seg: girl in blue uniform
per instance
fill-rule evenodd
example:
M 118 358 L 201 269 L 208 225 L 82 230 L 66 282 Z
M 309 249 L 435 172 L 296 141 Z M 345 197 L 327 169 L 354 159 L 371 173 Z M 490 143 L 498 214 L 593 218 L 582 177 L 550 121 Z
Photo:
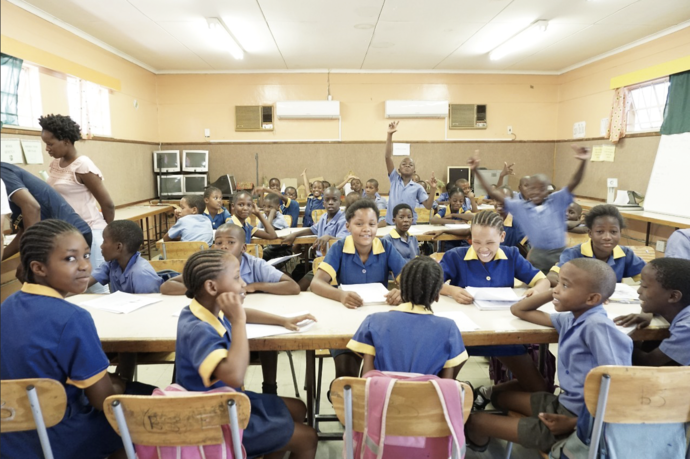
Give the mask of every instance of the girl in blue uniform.
M 249 351 L 246 328 L 246 314 L 243 305 L 246 284 L 240 276 L 240 263 L 231 253 L 219 250 L 206 250 L 192 255 L 185 264 L 183 278 L 187 290 L 186 295 L 193 299 L 190 305 L 182 310 L 178 323 L 176 350 L 176 383 L 190 391 L 202 391 L 225 386 L 238 388 L 242 386 L 249 361 Z M 314 459 L 317 446 L 317 436 L 315 431 L 302 423 L 306 413 L 306 407 L 301 400 L 282 398 L 273 395 L 245 392 L 251 402 L 251 416 L 242 441 L 249 457 L 264 456 L 268 459 L 283 457 L 286 451 L 290 451 L 294 459 Z
M 466 198 L 462 189 L 457 187 L 449 189 L 449 201 L 447 206 L 440 207 L 437 214 L 430 219 L 430 224 L 435 225 L 456 224 L 471 221 L 474 215 L 470 210 L 466 210 Z M 448 251 L 457 247 L 468 246 L 467 240 L 456 240 L 454 241 L 441 241 L 442 252 Z
M 64 300 L 65 295 L 83 293 L 88 286 L 91 270 L 89 246 L 80 232 L 73 226 L 62 220 L 47 219 L 32 226 L 25 231 L 20 242 L 21 272 L 26 281 L 21 290 L 8 297 L 0 310 L 0 376 L 2 380 L 32 378 L 47 378 L 56 380 L 64 385 L 67 397 L 66 415 L 59 424 L 47 430 L 55 458 L 105 458 L 123 449 L 122 439 L 110 426 L 102 410 L 104 400 L 110 395 L 121 393 L 151 394 L 153 387 L 133 383 L 126 387 L 122 379 L 106 372 L 109 362 L 102 349 L 93 319 L 88 311 Z M 43 457 L 36 429 L 23 432 L 3 433 L 0 442 L 0 456 L 10 458 Z

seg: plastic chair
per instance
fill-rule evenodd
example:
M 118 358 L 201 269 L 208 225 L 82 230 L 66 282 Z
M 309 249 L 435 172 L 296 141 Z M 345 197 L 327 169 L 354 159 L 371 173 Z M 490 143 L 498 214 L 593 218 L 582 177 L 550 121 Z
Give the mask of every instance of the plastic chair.
M 239 438 L 239 429 L 246 429 L 250 414 L 250 402 L 247 396 L 239 392 L 220 392 L 209 394 L 197 394 L 186 396 L 164 397 L 121 395 L 110 396 L 104 402 L 104 412 L 109 423 L 122 438 L 128 459 L 137 459 L 133 443 L 150 446 L 197 446 L 221 444 L 223 440 L 221 425 L 230 424 L 235 458 L 242 458 L 242 447 Z
M 379 217 L 385 217 L 387 214 L 387 209 L 379 209 Z
M 253 256 L 258 258 L 262 258 L 263 256 L 263 246 L 259 244 L 247 244 L 246 249 L 246 253 Z
M 567 232 L 566 235 L 566 247 L 572 247 L 586 242 L 590 239 L 587 233 L 580 234 Z
M 419 224 L 427 224 L 429 223 L 431 211 L 428 209 L 424 207 L 420 208 L 416 208 L 414 209 L 417 215 L 417 219 L 416 223 Z
M 317 209 L 312 211 L 312 219 L 315 225 L 318 222 L 322 215 L 326 214 L 327 211 L 324 209 Z
M 429 257 L 440 263 L 445 253 L 446 252 L 437 252 L 430 254 Z
M 43 453 L 46 459 L 52 459 L 53 455 L 48 436 L 47 429 L 59 423 L 64 418 L 67 402 L 66 392 L 62 384 L 55 380 L 39 378 L 33 379 L 5 380 L 0 381 L 1 407 L 0 432 L 5 433 L 32 430 L 37 430 Z
M 644 261 L 648 263 L 656 258 L 656 253 L 654 247 L 642 246 L 628 246 L 634 253 Z
M 176 241 L 167 241 L 169 242 L 159 241 L 157 245 L 162 254 L 162 260 L 173 259 L 178 259 L 185 260 L 198 251 L 206 250 L 210 247 L 206 242 L 200 241 L 190 241 L 186 242 Z
M 292 227 L 292 216 L 288 215 L 283 215 L 284 218 L 288 226 L 288 227 Z

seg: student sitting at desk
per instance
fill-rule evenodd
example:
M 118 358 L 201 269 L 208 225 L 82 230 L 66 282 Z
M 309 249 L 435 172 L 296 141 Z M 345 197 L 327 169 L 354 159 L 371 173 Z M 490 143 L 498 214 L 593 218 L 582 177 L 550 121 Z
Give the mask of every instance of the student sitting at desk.
M 528 252 L 526 247 L 527 243 L 527 239 L 523 231 L 511 214 L 507 213 L 503 204 L 504 203 L 496 203 L 495 206 L 496 211 L 503 219 L 504 230 L 506 234 L 502 245 L 510 247 L 517 247 L 520 251 L 521 255 L 526 256 Z M 499 192 L 502 192 L 506 198 L 512 197 L 513 193 L 509 186 L 503 186 L 499 188 Z
M 89 286 L 99 283 L 103 285 L 109 285 L 111 293 L 121 291 L 134 294 L 153 293 L 159 293 L 162 280 L 147 260 L 141 257 L 138 251 L 144 239 L 142 230 L 137 223 L 127 220 L 117 220 L 107 225 L 103 232 L 103 241 L 101 249 L 105 262 L 93 269 L 89 282 Z
M 308 197 L 304 213 L 302 224 L 303 227 L 311 227 L 314 223 L 312 216 L 313 210 L 324 209 L 323 197 L 322 194 L 324 189 L 321 181 L 317 180 L 311 183 L 311 193 Z M 309 190 L 310 188 L 305 169 L 301 174 L 305 185 L 305 190 Z
M 503 410 L 515 411 L 527 417 L 518 418 L 484 413 L 471 413 L 467 427 L 467 444 L 477 450 L 485 450 L 490 436 L 518 443 L 527 448 L 536 448 L 547 453 L 556 441 L 565 438 L 575 430 L 578 416 L 584 407 L 584 387 L 586 375 L 594 368 L 603 365 L 631 365 L 632 347 L 631 338 L 616 329 L 602 305 L 615 292 L 616 276 L 607 264 L 597 259 L 574 259 L 563 266 L 561 278 L 555 289 L 536 294 L 513 305 L 510 310 L 515 316 L 532 323 L 555 328 L 559 335 L 558 360 L 559 383 L 562 390 L 559 397 L 547 392 L 529 393 L 494 389 L 491 403 Z M 552 301 L 557 313 L 549 314 L 536 309 Z
M 547 276 L 552 286 L 556 285 L 561 266 L 568 261 L 575 258 L 596 258 L 605 262 L 614 270 L 618 283 L 624 278 L 631 278 L 635 281 L 639 281 L 645 262 L 627 247 L 618 245 L 621 237 L 621 230 L 624 226 L 624 221 L 618 209 L 612 205 L 604 204 L 593 207 L 585 218 L 585 224 L 589 231 L 590 241 L 565 249 L 561 255 L 559 261 L 551 270 Z
M 566 213 L 566 220 L 568 232 L 578 234 L 584 234 L 588 232 L 582 213 L 582 208 L 577 202 L 572 202 L 568 207 Z
M 281 205 L 282 201 L 280 195 L 274 193 L 270 193 L 263 198 L 263 214 L 270 223 L 274 230 L 279 230 L 289 227 L 281 211 Z M 257 224 L 257 229 L 264 229 L 263 223 L 260 220 Z
M 233 199 L 234 205 L 234 210 L 231 218 L 231 222 L 245 229 L 246 237 L 245 243 L 250 243 L 252 237 L 272 240 L 278 238 L 272 225 L 258 208 L 249 192 L 243 191 L 236 194 Z M 253 227 L 249 222 L 249 218 L 252 213 L 256 216 L 265 229 L 261 229 L 257 227 Z
M 231 219 L 231 214 L 222 206 L 222 193 L 220 189 L 209 185 L 204 191 L 203 197 L 206 207 L 203 214 L 211 221 L 214 230 Z
M 210 247 L 213 243 L 213 227 L 211 221 L 203 213 L 206 207 L 203 196 L 197 195 L 187 195 L 180 200 L 180 209 L 175 212 L 176 216 L 178 220 L 163 238 L 164 241 L 201 241 L 206 242 Z
M 463 208 L 464 212 L 470 212 L 474 213 L 478 212 L 477 202 L 469 182 L 467 179 L 461 179 L 456 180 L 455 184 L 455 188 L 461 189 L 464 195 Z M 489 186 L 488 190 L 492 189 Z
M 298 196 L 297 189 L 294 187 L 290 186 L 285 188 L 285 195 L 289 198 L 294 201 L 298 201 Z
M 690 229 L 679 229 L 674 232 L 668 240 L 665 255 L 665 257 L 682 258 L 690 260 Z
M 644 328 L 650 325 L 652 318 L 654 314 L 661 316 L 670 324 L 669 332 L 670 337 L 662 341 L 657 348 L 651 350 L 642 348 L 646 343 L 636 343 L 633 352 L 633 365 L 652 366 L 677 365 L 690 366 L 690 281 L 690 260 L 675 258 L 660 258 L 653 260 L 643 268 L 640 286 L 637 292 L 640 296 L 642 313 L 616 317 L 614 320 L 617 324 L 625 327 L 635 325 L 639 328 Z
M 399 253 L 405 261 L 406 264 L 420 255 L 419 244 L 416 237 L 409 234 L 409 230 L 412 224 L 412 210 L 409 205 L 403 203 L 397 205 L 393 210 L 393 219 L 396 227 L 381 239 L 389 242 Z
M 387 209 L 387 200 L 378 194 L 379 184 L 376 179 L 369 179 L 366 183 L 365 189 L 362 194 L 362 197 L 367 198 L 375 202 L 379 210 L 383 210 Z
M 430 220 L 430 224 L 435 225 L 439 225 L 463 223 L 472 220 L 474 214 L 464 209 L 465 196 L 463 192 L 460 188 L 451 188 L 449 191 L 449 201 L 448 205 L 440 207 L 436 215 L 432 216 Z

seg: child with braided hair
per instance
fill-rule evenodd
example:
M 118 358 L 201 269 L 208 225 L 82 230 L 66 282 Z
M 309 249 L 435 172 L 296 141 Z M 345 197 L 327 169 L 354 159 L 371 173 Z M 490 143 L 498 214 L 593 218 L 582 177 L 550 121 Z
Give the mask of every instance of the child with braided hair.
M 372 370 L 405 372 L 437 375 L 443 378 L 455 378 L 468 357 L 460 332 L 454 321 L 433 315 L 432 304 L 438 301 L 443 281 L 443 271 L 433 259 L 422 255 L 405 264 L 400 277 L 402 304 L 391 311 L 372 314 L 367 317 L 347 345 L 349 349 L 364 355 L 363 375 Z

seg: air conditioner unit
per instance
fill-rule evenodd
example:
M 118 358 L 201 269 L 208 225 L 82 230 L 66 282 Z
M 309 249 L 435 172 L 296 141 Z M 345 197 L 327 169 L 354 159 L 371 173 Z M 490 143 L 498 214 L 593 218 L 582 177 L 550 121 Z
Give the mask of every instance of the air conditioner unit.
M 318 100 L 320 101 L 285 101 L 276 103 L 276 114 L 279 119 L 338 119 L 340 116 L 340 105 L 339 101 Z
M 487 129 L 487 105 L 461 104 L 450 104 L 449 119 L 449 129 L 453 130 L 470 129 Z
M 389 100 L 385 102 L 385 118 L 444 118 L 448 116 L 449 105 L 448 101 L 422 101 L 400 100 Z
M 235 106 L 235 131 L 273 131 L 273 106 L 264 106 L 258 105 L 256 106 Z

